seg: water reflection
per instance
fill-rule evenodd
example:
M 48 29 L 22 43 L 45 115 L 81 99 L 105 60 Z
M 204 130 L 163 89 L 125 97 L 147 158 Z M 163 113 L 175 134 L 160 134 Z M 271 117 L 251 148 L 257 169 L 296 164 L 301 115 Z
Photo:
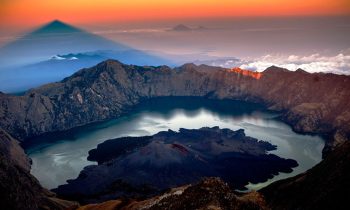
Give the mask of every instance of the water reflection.
M 89 150 L 94 148 L 100 143 L 108 139 L 126 136 L 137 136 L 152 135 L 158 132 L 170 129 L 177 130 L 180 128 L 196 128 L 217 126 L 234 130 L 242 128 L 245 129 L 247 135 L 263 140 L 268 141 L 278 146 L 278 150 L 271 152 L 282 157 L 291 158 L 297 160 L 299 165 L 291 174 L 281 174 L 264 183 L 247 185 L 251 189 L 257 189 L 275 180 L 291 176 L 305 171 L 321 161 L 321 151 L 324 145 L 323 140 L 317 136 L 302 135 L 294 133 L 289 126 L 275 119 L 276 113 L 265 112 L 262 107 L 252 104 L 234 101 L 218 101 L 194 98 L 162 98 L 143 103 L 139 106 L 135 107 L 129 115 L 110 121 L 82 127 L 66 133 L 65 135 L 57 134 L 39 139 L 41 143 L 34 145 L 28 145 L 26 150 L 33 161 L 32 170 L 32 174 L 38 178 L 42 185 L 48 188 L 54 188 L 70 179 L 77 177 L 82 168 L 87 165 L 96 164 L 86 160 Z

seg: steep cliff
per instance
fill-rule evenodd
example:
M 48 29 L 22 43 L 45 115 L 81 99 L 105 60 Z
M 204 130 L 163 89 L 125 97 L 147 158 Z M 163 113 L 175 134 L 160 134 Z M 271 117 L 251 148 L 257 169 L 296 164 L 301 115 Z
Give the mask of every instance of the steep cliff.
M 18 142 L 0 128 L 0 201 L 1 209 L 21 210 L 24 209 L 32 210 L 41 209 L 50 209 L 57 210 L 78 207 L 78 204 L 74 202 L 62 200 L 55 197 L 55 194 L 41 187 L 39 183 L 30 173 L 30 164 L 29 160 L 22 149 L 18 144 Z
M 13 96 L 0 94 L 0 126 L 21 141 L 31 137 L 54 131 L 62 131 L 86 124 L 117 117 L 126 112 L 128 108 L 145 99 L 162 96 L 196 96 L 223 99 L 235 99 L 256 102 L 266 105 L 269 109 L 281 111 L 283 114 L 281 118 L 299 132 L 315 133 L 325 135 L 327 139 L 326 152 L 338 144 L 350 138 L 350 77 L 348 76 L 321 73 L 311 74 L 301 70 L 294 72 L 275 67 L 270 67 L 257 76 L 244 71 L 232 70 L 201 65 L 187 64 L 171 70 L 168 66 L 150 67 L 143 67 L 131 65 L 126 65 L 114 60 L 108 60 L 88 69 L 83 69 L 71 76 L 58 83 L 52 83 L 29 91 L 23 96 Z

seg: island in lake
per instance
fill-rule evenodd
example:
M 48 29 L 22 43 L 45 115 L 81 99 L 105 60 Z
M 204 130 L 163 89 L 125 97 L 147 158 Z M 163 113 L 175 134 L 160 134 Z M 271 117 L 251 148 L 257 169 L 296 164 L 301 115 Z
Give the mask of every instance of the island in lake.
M 170 188 L 196 182 L 205 177 L 220 177 L 234 189 L 244 189 L 249 182 L 254 183 L 263 182 L 281 172 L 291 172 L 298 164 L 295 160 L 282 158 L 268 152 L 277 148 L 268 142 L 255 139 L 245 135 L 244 129 L 235 130 L 204 127 L 200 129 L 186 129 L 182 128 L 177 132 L 171 130 L 160 132 L 152 136 L 134 137 L 126 137 L 108 140 L 98 145 L 96 149 L 90 150 L 88 160 L 97 161 L 98 165 L 87 166 L 75 180 L 67 180 L 68 184 L 62 185 L 53 190 L 60 196 L 86 203 L 109 200 L 116 197 L 143 198 L 158 194 Z

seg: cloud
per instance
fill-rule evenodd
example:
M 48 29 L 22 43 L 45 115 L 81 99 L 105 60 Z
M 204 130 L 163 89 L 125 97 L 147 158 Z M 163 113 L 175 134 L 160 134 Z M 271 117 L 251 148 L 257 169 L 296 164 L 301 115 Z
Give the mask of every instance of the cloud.
M 93 33 L 98 35 L 115 34 L 135 34 L 152 33 L 156 33 L 167 32 L 165 31 L 169 29 L 167 28 L 141 28 L 139 29 L 129 29 L 111 30 L 105 30 L 93 31 Z
M 53 60 L 64 60 L 67 58 L 63 57 L 62 57 L 58 55 L 55 55 L 50 58 Z
M 294 71 L 300 68 L 306 71 L 311 72 L 323 72 L 328 73 L 330 72 L 338 74 L 343 74 L 350 75 L 350 53 L 348 49 L 343 52 L 333 56 L 324 56 L 320 54 L 314 54 L 307 56 L 303 56 L 291 55 L 287 56 L 283 55 L 266 55 L 252 61 L 244 61 L 240 68 L 252 70 L 257 71 L 263 71 L 267 68 L 273 65 L 288 69 Z
M 236 58 L 222 58 L 218 59 L 204 60 L 197 60 L 193 62 L 198 65 L 203 64 L 211 66 L 216 66 L 224 68 L 231 68 L 239 66 L 242 64 L 241 60 Z

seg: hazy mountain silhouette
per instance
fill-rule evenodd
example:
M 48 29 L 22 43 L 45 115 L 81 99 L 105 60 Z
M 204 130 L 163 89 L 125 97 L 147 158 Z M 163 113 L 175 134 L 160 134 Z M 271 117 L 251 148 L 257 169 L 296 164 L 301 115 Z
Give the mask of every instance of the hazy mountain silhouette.
M 191 27 L 183 24 L 179 24 L 175 26 L 169 31 L 183 32 L 194 31 L 210 30 L 209 29 L 209 28 L 202 26 L 201 25 L 196 27 Z
M 55 20 L 24 36 L 0 48 L 0 91 L 11 92 L 20 91 L 50 82 L 61 80 L 83 67 L 88 67 L 107 59 L 116 59 L 128 64 L 143 65 L 157 65 L 172 64 L 169 60 L 141 51 L 120 43 L 115 42 L 70 25 L 57 20 Z M 94 56 L 86 56 L 73 62 L 72 60 L 66 59 L 51 61 L 51 57 L 57 55 L 77 54 L 95 51 Z
M 178 24 L 180 25 L 177 25 L 171 29 L 174 31 L 190 31 L 193 29 L 183 24 Z

